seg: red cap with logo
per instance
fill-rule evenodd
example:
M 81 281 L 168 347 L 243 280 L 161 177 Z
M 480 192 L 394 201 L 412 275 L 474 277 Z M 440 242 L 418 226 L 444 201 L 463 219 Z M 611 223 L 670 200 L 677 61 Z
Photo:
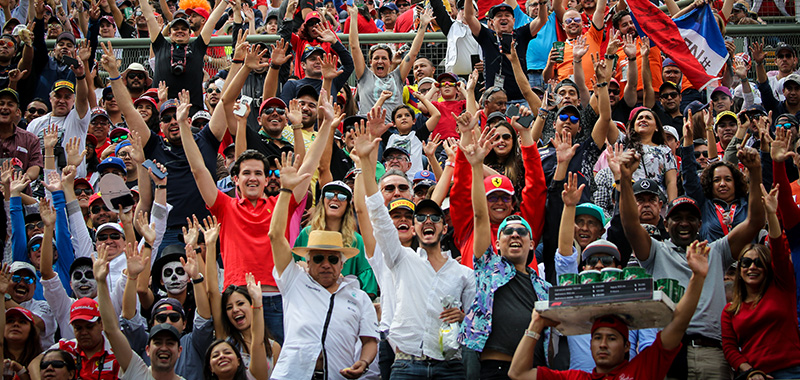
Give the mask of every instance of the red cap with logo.
M 484 185 L 486 190 L 486 196 L 496 191 L 501 191 L 506 193 L 510 195 L 514 195 L 515 191 L 510 179 L 503 175 L 495 175 L 487 177 L 484 181 Z
M 84 320 L 92 323 L 97 321 L 100 317 L 98 302 L 91 298 L 85 297 L 74 302 L 70 309 L 70 323 L 73 323 L 77 320 Z

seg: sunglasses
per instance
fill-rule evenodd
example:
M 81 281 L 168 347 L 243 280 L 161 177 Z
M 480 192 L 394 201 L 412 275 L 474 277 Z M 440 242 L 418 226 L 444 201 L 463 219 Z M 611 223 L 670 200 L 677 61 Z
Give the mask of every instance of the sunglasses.
M 371 47 L 370 48 L 370 52 L 372 52 L 379 49 L 390 50 L 391 50 L 390 46 L 386 44 L 378 44 Z
M 386 185 L 383 189 L 384 192 L 393 192 L 397 189 L 399 191 L 404 192 L 409 190 L 410 189 L 409 185 L 405 184 L 398 185 L 398 186 L 393 185 L 389 184 L 391 185 Z
M 609 94 L 617 95 L 620 94 L 620 90 L 618 89 L 609 89 Z
M 760 258 L 753 259 L 748 257 L 745 257 L 740 260 L 739 268 L 749 268 L 752 264 L 753 266 L 754 263 L 757 268 L 764 268 L 764 264 L 761 260 Z
M 519 236 L 525 236 L 529 235 L 529 232 L 527 228 L 523 226 L 519 226 L 517 227 L 507 227 L 503 230 L 503 234 L 508 236 L 512 235 L 516 232 Z
M 12 275 L 11 280 L 15 283 L 20 283 L 24 282 L 24 283 L 29 285 L 34 284 L 35 281 L 33 277 L 29 276 L 16 275 Z
M 795 57 L 792 55 L 794 54 L 780 54 L 775 56 L 777 57 L 775 58 L 780 59 L 786 59 Z
M 442 216 L 441 215 L 433 214 L 415 214 L 415 220 L 419 223 L 423 223 L 428 219 L 429 219 L 434 223 L 438 223 L 442 220 Z
M 573 23 L 582 23 L 582 21 L 581 17 L 576 17 L 574 18 L 565 18 L 563 21 L 565 25 L 569 25 Z
M 121 141 L 127 140 L 129 138 L 128 134 L 121 134 L 123 135 L 118 135 L 110 139 L 112 143 L 117 143 Z
M 31 251 L 39 251 L 41 247 L 41 245 L 40 243 L 36 243 L 31 246 Z
M 130 79 L 145 79 L 146 77 L 145 73 L 139 72 L 131 72 L 127 74 L 127 78 Z
M 80 281 L 85 278 L 88 280 L 90 280 L 94 279 L 94 276 L 92 271 L 83 272 L 75 271 L 72 275 L 72 279 L 75 281 Z
M 111 211 L 104 205 L 100 206 L 92 206 L 90 209 L 90 213 L 95 214 L 97 214 L 101 212 L 102 211 L 107 211 L 105 212 Z
M 286 112 L 285 108 L 269 107 L 271 108 L 266 108 L 263 113 L 268 115 L 273 113 L 274 112 L 278 114 L 279 115 L 284 115 Z
M 513 136 L 509 133 L 507 133 L 499 135 L 499 138 L 503 140 L 511 140 Z
M 87 188 L 85 189 L 76 189 L 78 188 L 74 189 L 74 193 L 76 196 L 80 196 L 81 194 L 88 195 L 90 195 L 89 196 L 93 194 L 93 192 L 92 190 Z
M 560 120 L 565 122 L 568 120 L 572 123 L 574 124 L 579 122 L 580 118 L 579 117 L 565 114 L 558 115 Z
M 708 151 L 695 151 L 694 154 L 695 158 L 700 158 L 701 156 L 707 158 L 708 158 Z
M 217 88 L 210 88 L 205 91 L 208 93 L 221 93 L 221 90 Z
M 164 123 L 168 123 L 172 121 L 173 119 L 176 120 L 177 120 L 176 115 L 176 113 L 170 113 L 166 114 L 162 114 L 160 117 L 161 122 Z
M 176 312 L 171 312 L 173 313 L 167 313 L 157 314 L 154 318 L 159 324 L 163 323 L 167 323 L 166 322 L 168 318 L 170 322 L 175 323 L 179 322 L 181 320 L 181 316 L 180 314 Z
M 312 261 L 316 264 L 322 264 L 326 259 L 327 257 L 327 261 L 332 265 L 335 265 L 339 263 L 340 259 L 341 258 L 337 255 L 315 255 L 312 257 Z
M 38 227 L 39 228 L 43 228 L 44 226 L 43 220 L 38 222 L 33 222 L 25 224 L 26 230 L 31 230 Z
M 662 93 L 658 96 L 663 99 L 671 99 L 676 98 L 680 95 L 679 94 L 678 92 L 672 92 L 670 93 Z
M 408 157 L 404 155 L 391 155 L 393 156 L 386 157 L 385 161 L 388 163 L 388 162 L 395 161 L 407 161 Z
M 272 169 L 267 172 L 267 177 L 273 176 L 273 174 L 276 178 L 280 178 L 280 171 L 276 169 L 274 170 L 273 171 Z
M 99 235 L 97 237 L 97 241 L 105 241 L 109 239 L 114 240 L 120 240 L 122 236 L 120 233 L 113 233 L 109 234 Z
M 13 42 L 6 40 L 0 40 L 0 47 L 6 47 L 11 48 L 15 45 Z
M 40 364 L 40 370 L 44 370 L 51 366 L 55 369 L 60 369 L 66 367 L 67 363 L 65 361 L 61 360 L 54 360 L 50 361 L 42 361 Z
M 114 95 L 113 92 L 108 92 L 104 94 L 103 95 L 103 99 L 107 101 L 114 99 Z
M 45 109 L 40 109 L 35 107 L 31 107 L 26 111 L 31 114 L 43 115 L 47 113 L 48 111 Z
M 499 201 L 501 201 L 505 203 L 510 203 L 512 199 L 512 196 L 507 194 L 492 194 L 488 196 L 487 197 L 487 201 L 491 203 Z
M 776 124 L 776 128 L 782 128 L 789 129 L 793 126 L 795 126 L 791 123 L 787 122 L 786 123 Z
M 614 264 L 614 258 L 610 256 L 591 256 L 586 260 L 586 264 L 590 266 L 594 266 L 599 262 L 603 262 L 601 263 L 605 266 L 610 266 Z
M 343 202 L 346 201 L 348 198 L 347 194 L 330 192 L 325 192 L 324 195 L 327 200 L 332 200 L 335 196 L 339 201 Z
M 456 85 L 456 83 L 447 81 L 445 82 L 441 82 L 437 83 L 437 87 L 445 87 L 450 86 L 455 87 Z

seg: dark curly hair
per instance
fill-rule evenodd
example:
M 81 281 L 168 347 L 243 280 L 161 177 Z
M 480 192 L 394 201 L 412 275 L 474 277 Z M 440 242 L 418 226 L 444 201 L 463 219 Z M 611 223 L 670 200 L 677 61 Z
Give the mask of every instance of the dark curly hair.
M 721 166 L 725 166 L 731 171 L 734 181 L 735 198 L 738 198 L 747 196 L 748 189 L 747 188 L 748 184 L 743 174 L 736 165 L 726 161 L 717 161 L 707 166 L 700 175 L 700 180 L 704 195 L 709 200 L 714 198 L 713 191 L 713 178 L 715 169 Z

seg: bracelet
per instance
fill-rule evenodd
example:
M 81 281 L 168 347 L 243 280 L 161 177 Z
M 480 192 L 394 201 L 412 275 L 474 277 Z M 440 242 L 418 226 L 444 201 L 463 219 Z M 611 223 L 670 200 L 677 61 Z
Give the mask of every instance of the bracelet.
M 593 87 L 596 88 L 600 88 L 608 86 L 608 82 L 600 82 L 602 83 L 598 83 Z
M 23 366 L 21 370 L 16 372 L 17 375 L 23 375 L 27 373 L 28 373 L 27 369 Z
M 270 68 L 277 70 L 280 70 L 281 69 L 281 65 L 276 65 L 272 63 L 270 63 Z
M 302 129 L 303 127 L 303 125 L 301 124 L 297 125 L 291 125 L 292 130 Z
M 538 333 L 537 332 L 526 329 L 525 332 L 525 336 L 529 337 L 535 340 L 539 340 L 541 337 L 542 336 Z
M 109 78 L 109 81 L 114 81 L 120 79 L 122 77 L 121 74 L 119 75 L 118 76 L 113 78 Z
M 199 279 L 192 279 L 192 283 L 196 285 L 202 283 L 204 281 L 204 277 L 201 272 Z
M 53 158 L 56 156 L 52 155 L 46 155 L 43 157 L 48 158 Z
M 365 367 L 369 367 L 370 365 L 370 363 L 365 360 L 361 359 L 356 362 L 356 363 L 363 362 L 365 363 Z
M 577 63 L 578 64 L 582 63 L 582 60 L 574 60 L 573 58 L 573 63 Z
M 155 184 L 155 189 L 167 189 L 167 185 L 163 185 L 157 184 L 156 186 Z
M 293 194 L 293 190 L 292 189 L 284 188 L 280 188 L 279 192 L 284 192 L 288 193 Z
M 616 58 L 617 58 L 617 56 L 613 54 L 605 54 L 605 58 L 608 59 L 612 60 Z
M 138 275 L 136 278 L 128 277 L 127 278 L 128 280 L 137 281 L 138 281 Z
M 85 74 L 81 76 L 77 76 L 76 74 L 76 80 L 82 80 L 86 78 L 86 75 Z
M 449 166 L 455 168 L 455 164 L 454 163 L 450 161 L 446 161 L 445 164 L 445 166 Z
M 628 58 L 628 61 L 630 62 L 637 61 L 635 60 L 637 59 L 635 55 L 633 58 Z
M 145 241 L 143 245 L 143 248 L 147 248 L 152 250 L 152 245 L 149 243 Z
M 242 59 L 233 59 L 232 62 L 234 64 L 240 64 L 244 63 L 244 60 Z
M 258 306 L 251 305 L 251 308 L 254 309 L 259 309 L 263 308 L 263 304 Z

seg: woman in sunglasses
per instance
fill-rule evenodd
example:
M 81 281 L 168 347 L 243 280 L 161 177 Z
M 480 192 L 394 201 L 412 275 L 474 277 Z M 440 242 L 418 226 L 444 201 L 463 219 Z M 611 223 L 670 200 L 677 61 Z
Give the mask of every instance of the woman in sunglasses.
M 666 136 L 660 119 L 650 108 L 640 107 L 633 111 L 627 125 L 628 134 L 624 141 L 625 149 L 635 149 L 641 156 L 640 165 L 633 176 L 634 180 L 645 178 L 651 179 L 658 183 L 661 190 L 667 196 L 670 201 L 678 196 L 677 181 L 677 162 L 671 150 L 666 144 Z
M 341 272 L 343 276 L 352 275 L 358 277 L 361 289 L 374 298 L 379 293 L 373 271 L 366 258 L 364 244 L 362 237 L 356 230 L 356 219 L 351 202 L 353 197 L 351 188 L 341 181 L 335 181 L 325 184 L 322 188 L 322 199 L 317 203 L 308 226 L 302 229 L 295 242 L 294 247 L 307 247 L 309 234 L 314 230 L 335 231 L 341 233 L 345 246 L 359 249 L 359 254 L 345 262 Z M 294 258 L 299 261 L 299 255 Z
M 788 244 L 777 215 L 778 202 L 778 192 L 783 193 L 781 204 L 791 214 L 792 226 L 796 225 L 798 211 L 796 206 L 785 203 L 789 189 L 784 189 L 784 184 L 789 184 L 787 179 L 767 194 L 762 184 L 762 201 L 767 212 L 769 239 L 769 247 L 759 244 L 748 244 L 740 256 L 735 276 L 732 301 L 727 305 L 722 314 L 722 348 L 728 363 L 741 374 L 736 378 L 757 379 L 800 379 L 800 336 L 797 331 L 797 297 L 793 271 Z M 776 161 L 774 167 L 783 166 Z
M 40 368 L 42 378 L 45 378 L 49 380 L 72 380 L 77 379 L 77 367 L 75 361 L 71 354 L 63 350 L 57 349 L 49 349 L 44 355 L 39 366 Z

